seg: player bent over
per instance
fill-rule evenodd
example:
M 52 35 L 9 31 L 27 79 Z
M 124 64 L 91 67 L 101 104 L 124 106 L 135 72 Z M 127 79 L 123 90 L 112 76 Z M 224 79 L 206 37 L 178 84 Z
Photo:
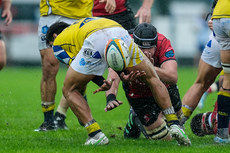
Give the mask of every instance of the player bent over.
M 123 87 L 127 98 L 129 102 L 132 107 L 129 115 L 129 119 L 124 132 L 124 138 L 139 138 L 141 130 L 146 137 L 152 139 L 171 139 L 170 135 L 165 122 L 160 108 L 152 95 L 152 93 L 148 86 L 141 82 L 136 79 L 129 82 L 123 81 Z M 174 52 L 169 40 L 163 35 L 157 32 L 157 30 L 152 24 L 142 23 L 135 28 L 133 33 L 134 41 L 150 60 L 153 65 L 155 65 L 155 69 L 158 75 L 163 82 L 165 82 L 173 105 L 176 112 L 180 113 L 181 107 L 181 102 L 179 92 L 176 85 L 177 81 L 177 64 L 175 59 Z M 113 103 L 113 100 L 116 100 L 115 96 L 117 88 L 113 86 L 116 90 L 112 89 L 106 92 L 108 101 L 109 102 Z M 107 104 L 110 111 L 110 105 L 113 107 L 112 104 Z M 119 82 L 119 78 L 115 77 L 117 81 L 115 82 Z M 142 124 L 143 124 L 145 129 L 142 129 Z M 112 78 L 115 76 L 108 76 Z M 113 84 L 119 84 L 114 82 Z M 125 78 L 120 78 L 123 80 Z
M 81 19 L 78 23 L 74 23 L 67 28 L 64 26 L 59 26 L 63 23 L 57 23 L 50 27 L 50 31 L 49 36 L 47 33 L 47 42 L 54 47 L 52 47 L 55 55 L 61 62 L 68 63 L 72 61 L 66 75 L 63 88 L 63 94 L 67 100 L 71 108 L 74 113 L 86 128 L 88 133 L 88 138 L 85 143 L 86 145 L 93 144 L 107 144 L 109 141 L 102 131 L 100 127 L 93 117 L 90 109 L 83 96 L 86 87 L 89 81 L 90 81 L 97 76 L 102 76 L 107 65 L 104 55 L 104 50 L 108 41 L 114 38 L 122 39 L 127 46 L 129 46 L 129 54 L 130 62 L 128 67 L 126 68 L 127 72 L 145 71 L 146 75 L 142 77 L 144 81 L 150 88 L 158 104 L 163 111 L 170 129 L 170 131 L 182 144 L 187 142 L 189 140 L 179 127 L 179 122 L 171 103 L 167 90 L 163 83 L 159 79 L 152 65 L 148 59 L 133 41 L 128 32 L 119 24 L 109 19 L 93 17 Z

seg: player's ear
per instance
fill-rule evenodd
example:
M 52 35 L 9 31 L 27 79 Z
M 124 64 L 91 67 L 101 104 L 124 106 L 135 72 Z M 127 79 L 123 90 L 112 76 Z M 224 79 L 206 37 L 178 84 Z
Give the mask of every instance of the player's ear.
M 55 32 L 53 35 L 54 40 L 55 38 L 56 40 L 57 35 L 58 36 Z

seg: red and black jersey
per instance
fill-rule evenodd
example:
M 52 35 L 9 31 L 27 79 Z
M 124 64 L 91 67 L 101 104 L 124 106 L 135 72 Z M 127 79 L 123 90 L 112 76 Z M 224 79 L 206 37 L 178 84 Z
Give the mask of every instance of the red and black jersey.
M 105 7 L 106 3 L 99 3 L 99 0 L 94 0 L 94 6 L 92 12 L 93 10 L 93 16 L 97 16 L 112 15 L 117 14 L 122 12 L 128 9 L 126 7 L 126 3 L 127 1 L 125 0 L 115 0 L 116 2 L 116 9 L 112 14 L 108 14 L 108 12 L 106 12 Z
M 176 60 L 175 56 L 174 51 L 169 40 L 162 34 L 158 33 L 158 35 L 157 48 L 153 57 L 154 59 L 154 66 L 159 67 L 160 67 L 163 62 L 170 60 Z M 126 92 L 126 95 L 131 98 L 142 98 L 151 97 L 153 96 L 151 91 L 149 87 L 146 85 L 139 85 L 141 84 L 137 81 L 133 81 L 126 85 L 124 84 L 123 86 Z

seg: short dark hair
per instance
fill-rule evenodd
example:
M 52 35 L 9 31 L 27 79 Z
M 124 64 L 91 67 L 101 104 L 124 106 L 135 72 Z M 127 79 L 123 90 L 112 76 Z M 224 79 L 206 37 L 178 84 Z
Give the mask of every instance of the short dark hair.
M 57 22 L 53 24 L 49 27 L 49 28 L 46 35 L 46 44 L 50 45 L 48 44 L 52 41 L 54 41 L 53 34 L 56 33 L 57 35 L 61 33 L 65 28 L 69 26 L 70 25 L 64 22 Z

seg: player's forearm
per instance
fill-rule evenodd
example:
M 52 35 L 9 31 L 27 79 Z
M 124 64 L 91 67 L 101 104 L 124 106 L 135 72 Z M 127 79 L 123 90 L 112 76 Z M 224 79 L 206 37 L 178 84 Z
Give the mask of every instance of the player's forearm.
M 3 5 L 2 6 L 3 10 L 10 10 L 11 6 L 11 0 L 4 0 L 2 1 Z
M 161 81 L 156 78 L 151 78 L 153 79 L 147 80 L 148 85 L 150 88 L 154 97 L 154 98 L 156 101 L 159 107 L 163 110 L 168 108 L 172 106 L 168 93 L 168 92 L 165 86 Z
M 151 8 L 154 2 L 154 0 L 144 0 L 142 6 L 142 7 L 147 8 Z
M 116 72 L 109 68 L 109 72 L 108 75 L 107 80 L 114 80 L 111 87 L 107 92 L 106 90 L 106 96 L 108 96 L 110 94 L 114 94 L 116 96 L 118 91 L 118 87 L 119 85 L 120 79 Z
M 164 69 L 157 67 L 155 67 L 155 69 L 161 81 L 168 84 L 176 84 L 178 79 L 177 71 L 170 70 Z

